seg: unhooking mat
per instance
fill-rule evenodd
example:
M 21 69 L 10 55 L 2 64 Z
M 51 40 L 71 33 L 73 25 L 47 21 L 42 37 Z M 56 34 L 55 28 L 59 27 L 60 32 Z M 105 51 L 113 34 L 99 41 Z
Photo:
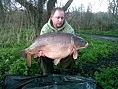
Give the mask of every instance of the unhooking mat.
M 97 85 L 96 81 L 91 78 L 86 78 L 81 76 L 75 75 L 61 75 L 54 74 L 46 76 L 40 75 L 29 76 L 23 75 L 6 75 L 4 79 L 4 85 L 2 89 L 104 89 L 102 88 L 98 85 Z

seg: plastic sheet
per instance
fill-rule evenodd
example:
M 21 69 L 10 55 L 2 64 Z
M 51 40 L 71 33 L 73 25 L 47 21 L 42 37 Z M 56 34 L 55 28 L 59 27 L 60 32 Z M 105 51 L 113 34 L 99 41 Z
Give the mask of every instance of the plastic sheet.
M 97 85 L 96 81 L 91 78 L 86 78 L 81 76 L 75 75 L 61 75 L 53 74 L 51 75 L 46 76 L 40 75 L 31 76 L 21 75 L 6 75 L 4 81 L 4 85 L 3 89 L 103 89 L 101 88 Z

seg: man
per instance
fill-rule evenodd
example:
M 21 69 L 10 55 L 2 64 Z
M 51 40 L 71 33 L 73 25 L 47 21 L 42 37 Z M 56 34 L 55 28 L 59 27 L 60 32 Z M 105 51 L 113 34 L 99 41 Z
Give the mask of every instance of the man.
M 75 34 L 74 31 L 74 29 L 69 25 L 65 19 L 64 14 L 65 14 L 63 9 L 58 7 L 59 8 L 55 8 L 51 11 L 51 15 L 50 18 L 47 23 L 43 26 L 41 30 L 40 35 L 42 35 L 46 33 L 55 32 L 63 32 Z M 43 75 L 47 75 L 53 73 L 53 59 L 52 59 L 45 57 L 45 56 L 41 50 L 39 53 L 39 56 L 41 56 L 39 60 L 39 62 L 41 66 L 43 73 Z M 74 65 L 74 60 L 72 56 L 73 51 L 68 57 L 61 59 L 60 64 L 60 70 L 68 70 L 72 69 L 73 63 Z

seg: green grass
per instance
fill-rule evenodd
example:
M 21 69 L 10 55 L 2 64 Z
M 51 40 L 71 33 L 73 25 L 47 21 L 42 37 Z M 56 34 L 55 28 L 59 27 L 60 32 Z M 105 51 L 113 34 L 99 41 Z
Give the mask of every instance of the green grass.
M 88 41 L 89 45 L 88 47 L 84 49 L 80 49 L 78 53 L 79 57 L 79 62 L 78 60 L 77 65 L 82 65 L 82 63 L 89 62 L 96 62 L 98 59 L 99 58 L 103 59 L 101 58 L 107 58 L 108 56 L 109 55 L 115 51 L 113 50 L 115 46 L 116 48 L 117 46 L 117 42 L 115 41 L 104 40 L 96 38 L 93 38 L 81 35 L 82 37 Z
M 87 34 L 94 34 L 101 35 L 114 36 L 118 36 L 118 30 L 111 30 L 107 31 L 95 30 L 81 30 L 77 29 L 76 32 L 82 34 L 80 33 Z
M 118 87 L 118 65 L 115 66 L 117 67 L 109 68 L 110 67 L 106 68 L 100 68 L 98 73 L 98 71 L 95 72 L 95 78 L 100 85 L 103 86 L 104 89 L 117 89 Z

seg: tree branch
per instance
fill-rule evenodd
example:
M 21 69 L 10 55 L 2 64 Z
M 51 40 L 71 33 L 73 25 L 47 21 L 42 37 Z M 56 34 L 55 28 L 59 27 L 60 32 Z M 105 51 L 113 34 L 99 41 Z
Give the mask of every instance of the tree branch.
M 65 10 L 63 11 L 66 11 L 70 5 L 73 1 L 74 0 L 68 0 L 68 1 L 65 5 L 65 6 L 61 7 Z
M 25 0 L 14 0 L 23 6 L 28 10 L 32 12 L 33 13 L 37 13 L 37 8 L 35 7 L 30 3 Z

